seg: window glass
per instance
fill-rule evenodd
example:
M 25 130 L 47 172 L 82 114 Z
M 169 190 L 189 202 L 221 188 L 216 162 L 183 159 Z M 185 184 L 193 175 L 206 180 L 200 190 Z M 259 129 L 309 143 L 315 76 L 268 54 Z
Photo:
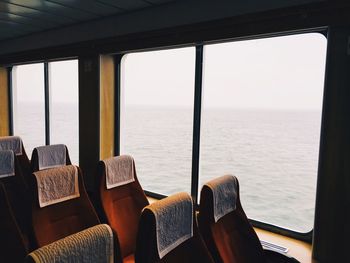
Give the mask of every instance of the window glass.
M 144 189 L 161 194 L 168 195 L 181 191 L 186 191 L 190 194 L 191 184 L 191 170 L 193 115 L 195 60 L 195 48 L 183 48 L 177 49 L 129 54 L 123 57 L 122 66 L 122 96 L 121 129 L 121 154 L 131 154 L 135 160 L 138 178 Z
M 296 35 L 210 45 L 205 46 L 204 53 L 203 94 L 201 140 L 200 185 L 213 178 L 226 174 L 235 174 L 239 178 L 241 201 L 244 209 L 250 218 L 307 233 L 313 228 L 313 224 L 320 132 L 326 50 L 327 41 L 322 34 L 302 34 Z
M 79 114 L 78 93 L 78 60 L 65 60 L 67 61 L 49 62 L 49 76 L 50 98 L 50 130 L 51 134 L 50 141 L 51 144 L 63 144 L 67 145 L 72 163 L 77 165 L 79 162 L 79 119 L 78 112 Z
M 30 158 L 33 148 L 40 146 L 45 144 L 45 114 L 44 91 L 44 67 L 43 63 L 38 63 L 34 64 L 30 64 L 17 66 L 13 66 L 12 77 L 13 89 L 14 97 L 13 95 L 14 109 L 14 134 L 22 137 L 27 154 Z

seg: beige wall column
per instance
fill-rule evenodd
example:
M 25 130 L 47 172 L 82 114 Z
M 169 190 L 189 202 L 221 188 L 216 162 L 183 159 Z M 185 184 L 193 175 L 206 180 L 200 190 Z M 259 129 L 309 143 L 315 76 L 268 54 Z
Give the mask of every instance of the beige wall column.
M 100 58 L 100 158 L 103 159 L 108 158 L 114 156 L 115 128 L 114 122 L 115 122 L 115 73 L 114 57 L 110 55 L 102 55 Z
M 8 91 L 9 93 L 8 82 L 8 73 L 7 68 L 1 67 L 0 68 L 0 136 L 5 136 L 10 135 L 10 122 L 9 115 L 10 117 L 9 106 L 9 96 Z

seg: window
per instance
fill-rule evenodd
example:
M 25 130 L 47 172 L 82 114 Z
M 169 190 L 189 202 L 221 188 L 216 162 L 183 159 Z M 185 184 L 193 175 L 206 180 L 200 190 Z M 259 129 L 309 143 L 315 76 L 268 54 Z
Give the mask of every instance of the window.
M 65 60 L 67 61 L 51 62 L 49 64 L 49 72 L 50 102 L 50 144 L 66 144 L 69 150 L 70 156 L 72 163 L 77 164 L 79 163 L 79 125 L 78 106 L 79 108 L 78 99 L 78 60 Z
M 13 100 L 14 112 L 14 134 L 22 137 L 27 153 L 30 156 L 33 149 L 37 146 L 45 144 L 45 123 L 44 74 L 44 63 L 38 63 L 36 64 L 30 64 L 17 66 L 13 67 L 13 75 L 12 79 L 14 96 Z
M 191 168 L 192 144 L 194 86 L 195 70 L 195 48 L 186 48 L 128 54 L 123 57 L 122 64 L 122 88 L 121 137 L 120 142 L 121 154 L 129 154 L 134 157 L 139 180 L 145 190 L 167 195 L 182 191 L 190 192 L 191 186 Z
M 235 174 L 239 179 L 242 204 L 249 218 L 288 228 L 302 232 L 308 232 L 313 228 L 313 224 L 321 119 L 326 50 L 327 41 L 323 35 L 313 33 L 210 45 L 204 47 L 203 97 L 202 112 L 200 179 L 200 186 L 212 178 L 226 174 Z

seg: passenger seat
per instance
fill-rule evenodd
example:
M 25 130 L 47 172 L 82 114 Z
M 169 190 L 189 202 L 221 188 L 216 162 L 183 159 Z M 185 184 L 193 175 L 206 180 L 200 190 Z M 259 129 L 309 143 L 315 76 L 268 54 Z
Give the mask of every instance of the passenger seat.
M 200 201 L 200 208 L 198 218 L 199 227 L 202 235 L 216 263 L 261 263 L 284 262 L 298 262 L 298 261 L 285 255 L 272 251 L 263 249 L 258 237 L 250 223 L 241 205 L 239 191 L 239 186 L 238 179 L 231 175 L 226 175 L 212 180 L 208 182 L 202 187 Z
M 96 213 L 89 199 L 85 189 L 81 172 L 78 166 L 68 165 L 39 171 L 35 172 L 32 177 L 33 183 L 33 191 L 32 213 L 33 225 L 36 241 L 39 247 L 46 245 L 75 233 L 96 225 L 100 223 Z
M 12 211 L 19 228 L 26 247 L 29 250 L 36 248 L 33 236 L 32 224 L 31 215 L 31 197 L 26 183 L 20 167 L 18 158 L 12 150 L 0 150 L 0 181 L 3 185 L 5 189 L 8 200 L 9 205 Z
M 98 179 L 98 201 L 102 215 L 106 221 L 118 235 L 121 252 L 124 263 L 134 262 L 134 256 L 139 219 L 143 208 L 149 204 L 144 192 L 137 179 L 134 160 L 131 156 L 123 155 L 124 156 L 113 157 L 99 162 L 97 181 Z
M 198 232 L 192 198 L 186 193 L 179 193 L 155 202 L 144 208 L 140 219 L 135 258 L 135 263 L 191 263 L 195 262 L 210 263 L 214 262 Z

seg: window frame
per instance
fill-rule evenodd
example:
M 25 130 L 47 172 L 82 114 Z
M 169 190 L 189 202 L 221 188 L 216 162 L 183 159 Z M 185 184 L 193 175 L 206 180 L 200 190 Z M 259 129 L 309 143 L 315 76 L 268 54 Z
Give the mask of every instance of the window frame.
M 51 132 L 50 107 L 51 103 L 50 98 L 50 80 L 49 63 L 54 62 L 64 61 L 77 60 L 80 58 L 76 57 L 69 57 L 71 58 L 66 58 L 51 60 L 38 61 L 25 63 L 15 64 L 11 65 L 7 67 L 8 73 L 8 78 L 9 100 L 9 115 L 10 124 L 9 122 L 10 131 L 9 133 L 11 136 L 14 135 L 14 121 L 13 99 L 14 101 L 13 90 L 12 71 L 14 66 L 28 65 L 29 64 L 43 63 L 44 87 L 44 101 L 45 123 L 45 145 L 50 145 L 51 143 L 50 136 Z
M 195 85 L 193 121 L 192 157 L 191 178 L 191 195 L 198 210 L 199 179 L 200 145 L 201 120 L 202 106 L 203 56 L 203 51 L 204 45 L 259 39 L 311 33 L 318 33 L 323 35 L 328 40 L 327 36 L 328 32 L 327 28 L 315 29 L 299 30 L 275 33 L 256 35 L 251 35 L 228 39 L 222 39 L 211 41 L 197 43 L 193 45 L 185 45 L 185 47 L 196 47 L 195 66 Z M 164 47 L 129 51 L 131 52 L 125 52 L 114 55 L 115 61 L 115 118 L 115 155 L 120 155 L 120 134 L 121 94 L 121 83 L 122 57 L 127 54 L 131 53 L 135 53 L 143 51 L 155 51 L 167 49 L 173 49 L 178 47 L 174 47 L 162 46 Z M 313 228 L 308 232 L 301 232 L 249 218 L 250 223 L 255 227 L 311 243 L 313 234 Z M 323 128 L 323 119 L 324 97 L 325 87 L 323 87 L 323 92 L 321 116 L 320 142 L 318 148 L 318 162 L 316 187 L 317 185 L 319 170 L 319 161 L 320 149 L 323 138 L 321 131 Z M 166 196 L 149 190 L 145 190 L 145 195 L 158 199 L 166 198 Z

